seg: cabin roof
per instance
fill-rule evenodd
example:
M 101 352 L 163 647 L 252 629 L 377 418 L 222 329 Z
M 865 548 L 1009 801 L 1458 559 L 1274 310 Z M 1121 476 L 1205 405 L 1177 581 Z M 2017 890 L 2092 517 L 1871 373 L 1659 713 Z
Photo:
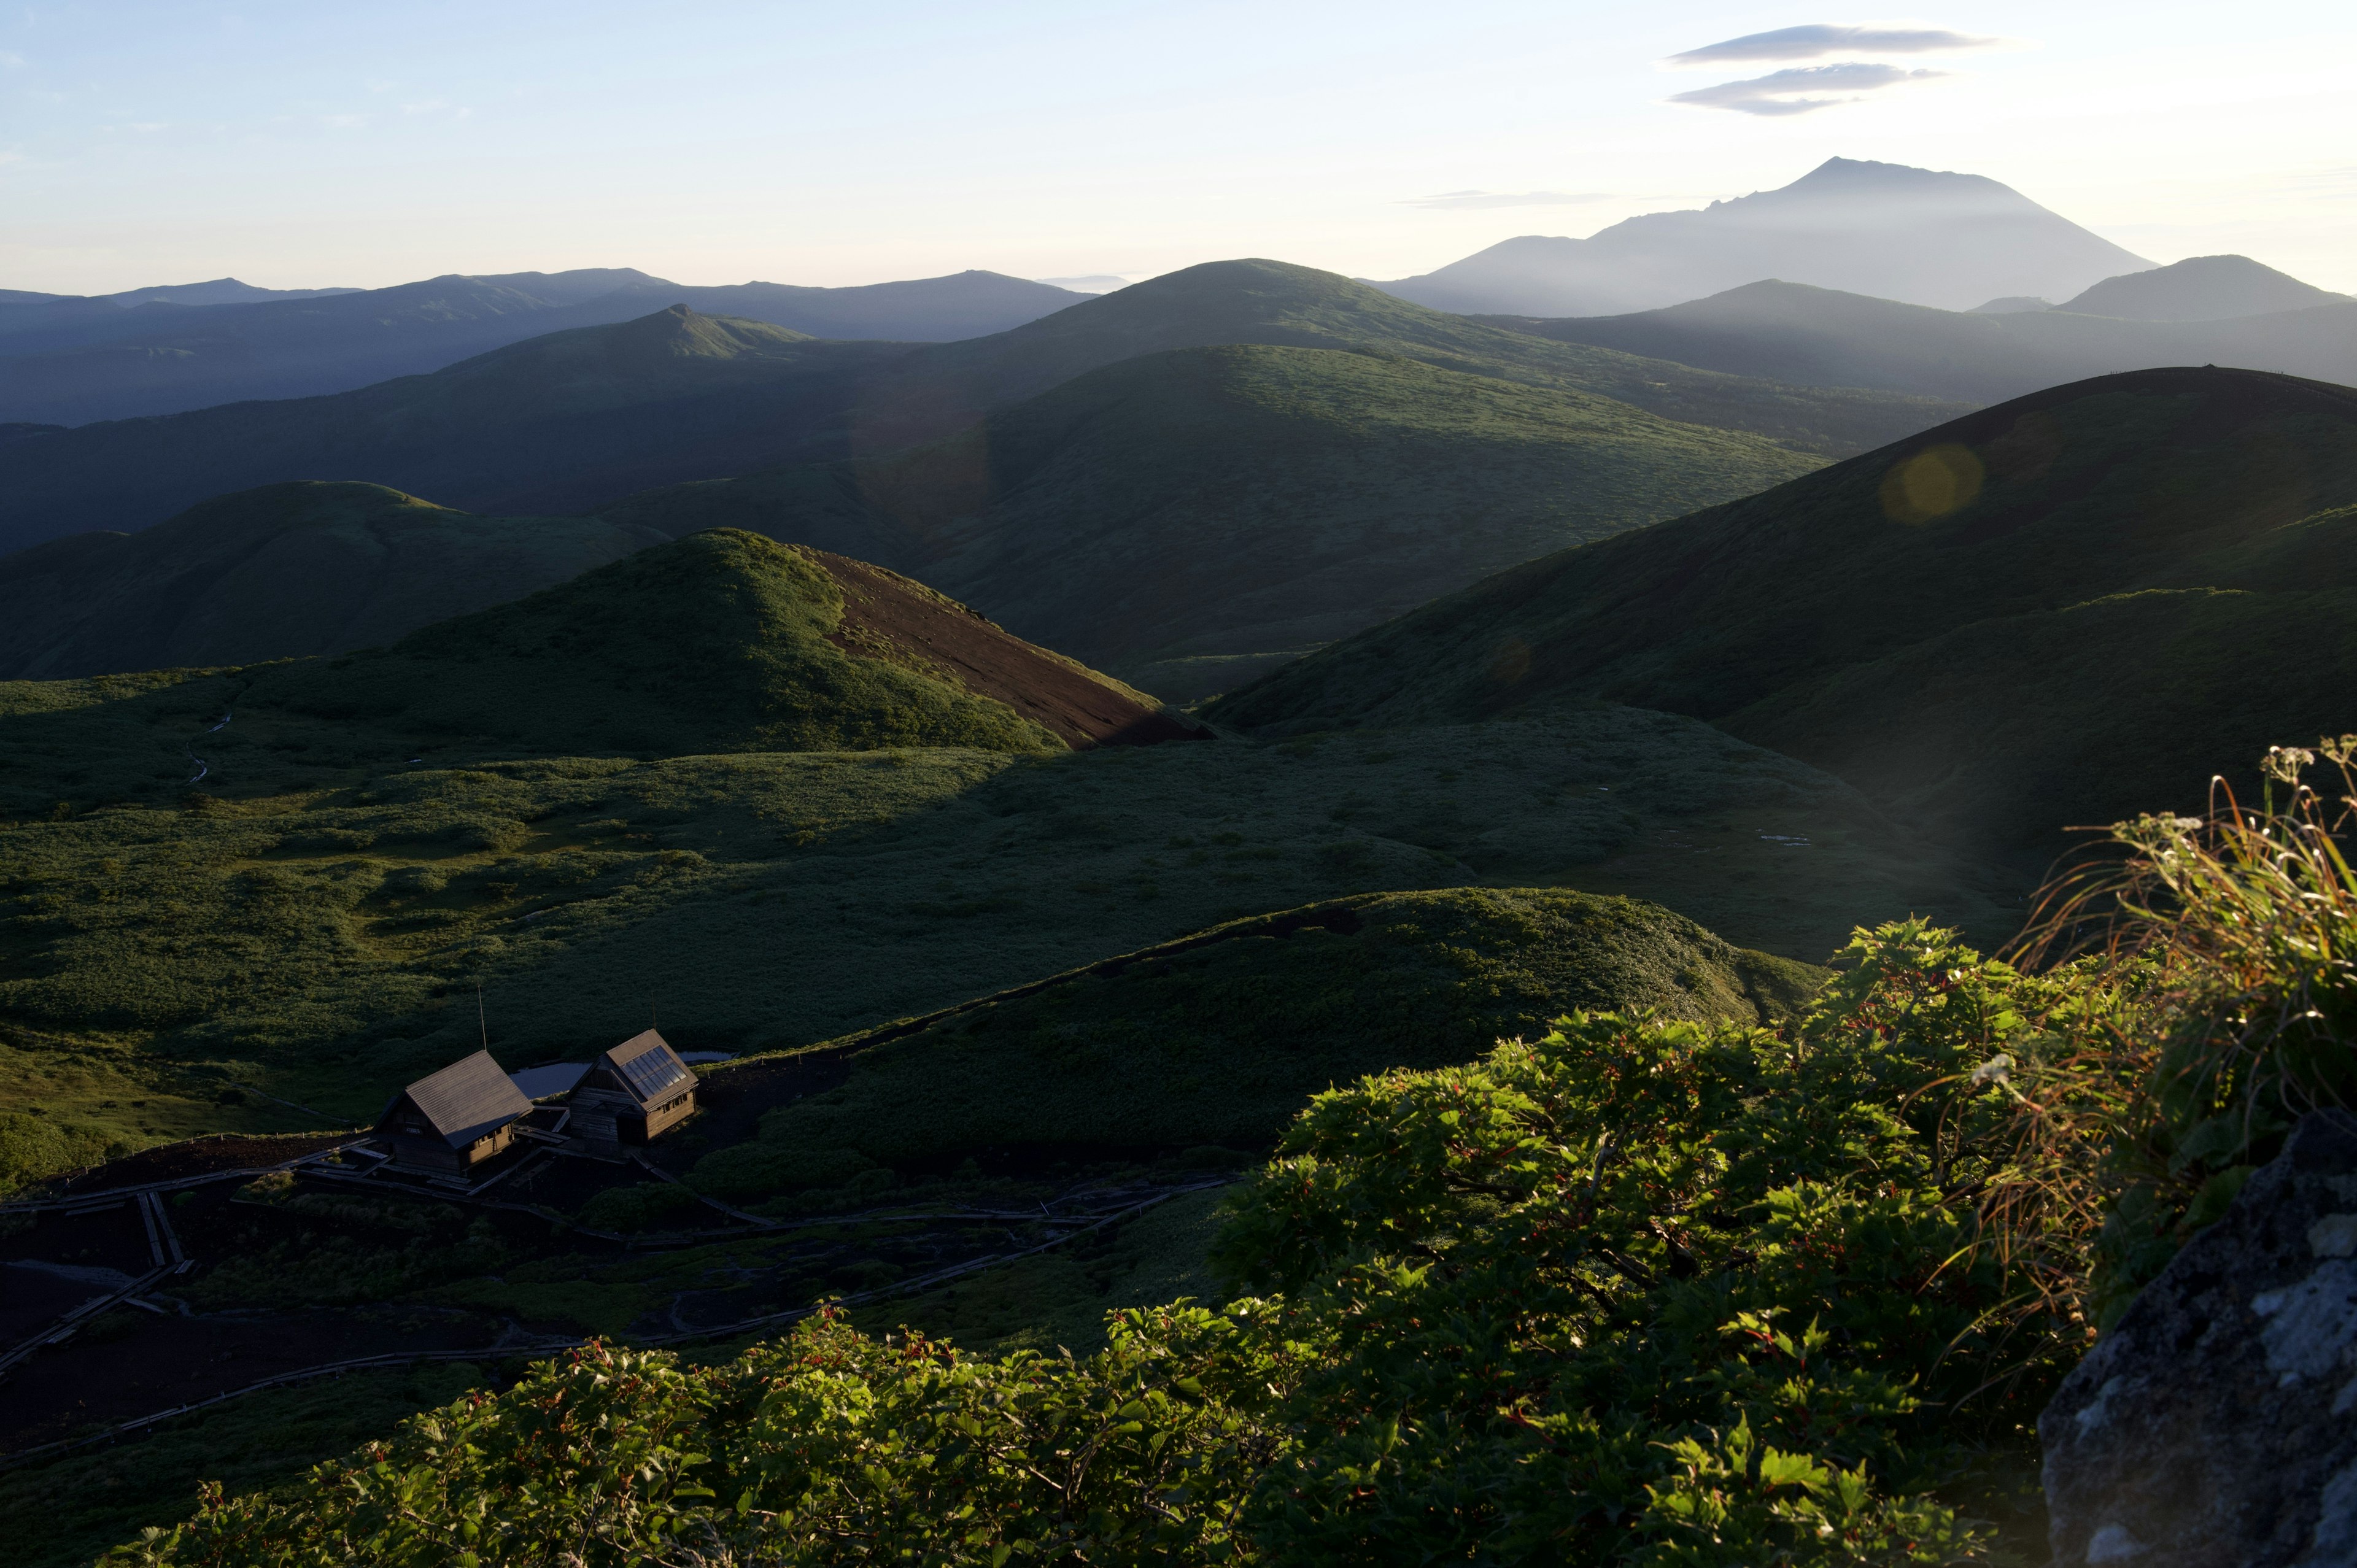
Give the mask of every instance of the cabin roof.
M 694 1079 L 692 1072 L 658 1032 L 651 1028 L 605 1052 L 599 1063 L 609 1070 L 615 1081 L 643 1106 L 651 1105 Z
M 463 1148 L 499 1127 L 529 1113 L 533 1108 L 488 1051 L 479 1051 L 411 1084 L 389 1103 L 382 1121 L 389 1121 L 404 1099 L 414 1106 L 436 1133 L 454 1148 Z

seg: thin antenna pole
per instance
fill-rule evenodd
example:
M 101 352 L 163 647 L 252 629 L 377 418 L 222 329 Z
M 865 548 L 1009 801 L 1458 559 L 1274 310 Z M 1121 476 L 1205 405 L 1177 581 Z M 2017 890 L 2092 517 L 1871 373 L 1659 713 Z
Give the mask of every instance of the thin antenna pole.
M 482 1048 L 488 1052 L 488 1041 L 487 1020 L 484 1010 L 482 985 L 479 979 L 478 985 L 479 1018 L 479 1028 L 481 1037 Z

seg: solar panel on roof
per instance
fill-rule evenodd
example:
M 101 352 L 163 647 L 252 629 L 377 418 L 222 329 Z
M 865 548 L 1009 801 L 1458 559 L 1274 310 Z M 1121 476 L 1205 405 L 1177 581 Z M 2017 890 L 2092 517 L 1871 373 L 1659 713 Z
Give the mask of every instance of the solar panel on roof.
M 667 1090 L 686 1080 L 691 1075 L 668 1051 L 648 1051 L 620 1065 L 619 1069 L 626 1081 L 641 1101 L 651 1101 Z

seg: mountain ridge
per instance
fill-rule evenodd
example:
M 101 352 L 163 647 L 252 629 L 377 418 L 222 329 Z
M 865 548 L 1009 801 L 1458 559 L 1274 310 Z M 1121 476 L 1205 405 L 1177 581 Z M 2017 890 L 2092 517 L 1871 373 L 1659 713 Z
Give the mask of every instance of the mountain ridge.
M 91 528 L 135 531 L 217 494 L 293 479 L 365 480 L 471 511 L 544 514 L 585 512 L 655 485 L 739 475 L 783 464 L 864 457 L 934 442 L 1073 376 L 1154 349 L 1254 343 L 1336 349 L 1622 401 L 1663 419 L 1762 435 L 1805 454 L 1840 454 L 1878 445 L 1959 413 L 1962 404 L 1887 392 L 1797 388 L 1535 338 L 1427 310 L 1315 269 L 1248 262 L 1211 263 L 1094 299 L 991 338 L 933 345 L 778 338 L 780 329 L 746 322 L 727 329 L 771 347 L 731 360 L 681 355 L 638 390 L 610 381 L 594 393 L 554 368 L 565 353 L 594 360 L 600 333 L 645 331 L 658 317 L 690 333 L 696 312 L 657 311 L 635 328 L 580 328 L 511 345 L 436 372 L 317 399 L 232 405 L 156 418 L 23 434 L 0 443 L 0 551 Z
M 1918 822 L 1985 852 L 2045 857 L 2061 828 L 2151 809 L 2197 809 L 2215 762 L 2347 727 L 2341 695 L 2357 673 L 2357 390 L 2257 372 L 2194 369 L 2134 372 L 2044 390 L 1749 498 L 1526 564 L 1272 673 L 1208 708 L 1214 721 L 1271 735 L 1448 722 L 1598 699 L 1684 713 L 1836 772 Z M 2247 658 L 2248 644 L 2282 636 L 2302 647 L 2298 668 Z
M 332 394 L 405 375 L 427 373 L 511 343 L 558 330 L 626 321 L 671 305 L 850 340 L 946 340 L 996 332 L 1090 296 L 976 269 L 939 278 L 834 288 L 774 285 L 683 285 L 625 268 L 476 275 L 453 274 L 385 288 L 253 304 L 0 311 L 0 419 L 72 424 L 181 412 L 231 402 Z
M 1734 374 L 1760 375 L 1771 370 L 1782 379 L 1831 387 L 1874 387 L 1974 402 L 1998 402 L 2092 376 L 2190 364 L 2220 364 L 2345 383 L 2357 381 L 2357 300 L 2215 320 L 2146 320 L 2083 314 L 2066 307 L 2010 311 L 1948 311 L 1770 278 L 1663 309 L 1623 316 L 1552 319 L 1501 316 L 1476 318 L 1560 341 L 1582 342 Z

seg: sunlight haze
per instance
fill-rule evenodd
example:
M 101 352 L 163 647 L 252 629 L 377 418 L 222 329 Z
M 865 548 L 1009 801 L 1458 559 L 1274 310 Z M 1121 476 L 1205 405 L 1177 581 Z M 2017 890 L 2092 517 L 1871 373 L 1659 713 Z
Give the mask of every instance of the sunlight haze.
M 170 5 L 126 3 L 15 6 L 0 29 L 0 286 L 81 295 L 231 274 L 264 287 L 375 286 L 436 274 L 630 265 L 683 283 L 856 284 L 984 268 L 1026 277 L 1146 276 L 1210 259 L 1258 254 L 1379 279 L 1421 273 L 1517 233 L 1585 235 L 1623 218 L 1784 185 L 1834 155 L 1986 175 L 2153 261 L 2234 251 L 2333 290 L 2357 287 L 2357 120 L 2346 112 L 2357 21 L 2345 6 L 2295 3 L 2244 6 L 1976 4 L 1897 21 L 1729 5 L 1472 3 L 1446 12 L 1397 4 L 1025 4 L 1010 6 L 544 4 Z M 1816 83 L 1825 107 L 1761 113 L 1758 96 Z

